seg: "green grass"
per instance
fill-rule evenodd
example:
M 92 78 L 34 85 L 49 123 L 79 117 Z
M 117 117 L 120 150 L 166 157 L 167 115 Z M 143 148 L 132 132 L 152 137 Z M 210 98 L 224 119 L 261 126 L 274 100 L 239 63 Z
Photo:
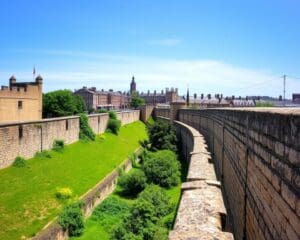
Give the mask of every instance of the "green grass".
M 148 124 L 153 125 L 155 122 L 152 116 L 150 116 L 147 121 Z
M 122 126 L 118 136 L 110 133 L 105 133 L 97 137 L 96 141 L 92 142 L 84 142 L 80 141 L 70 145 L 66 146 L 62 153 L 53 151 L 50 151 L 51 158 L 40 156 L 29 160 L 25 168 L 10 167 L 5 169 L 0 170 L 0 239 L 10 240 L 11 239 L 19 239 L 23 236 L 30 237 L 39 231 L 43 226 L 54 218 L 68 201 L 73 201 L 95 185 L 115 168 L 124 160 L 139 146 L 138 141 L 147 138 L 145 126 L 141 121 Z M 55 196 L 57 188 L 67 187 L 71 189 L 74 197 L 70 200 L 58 200 Z
M 120 193 L 120 189 L 118 187 L 113 194 L 112 194 L 106 199 L 95 209 L 90 218 L 88 218 L 86 222 L 84 234 L 80 237 L 74 237 L 70 240 L 109 240 L 112 230 L 117 226 L 118 226 L 123 217 L 129 213 L 129 208 L 135 203 L 136 199 L 122 197 Z M 174 221 L 176 216 L 181 194 L 181 182 L 185 180 L 186 179 L 187 165 L 186 163 L 182 163 L 181 176 L 181 181 L 178 185 L 169 189 L 166 189 L 166 192 L 170 199 L 170 202 L 174 207 L 173 211 L 162 219 L 158 224 L 163 225 L 166 220 L 170 218 Z M 112 205 L 121 206 L 122 210 L 114 211 L 114 209 L 103 207 L 103 206 Z M 160 240 L 167 240 L 167 235 L 166 238 Z

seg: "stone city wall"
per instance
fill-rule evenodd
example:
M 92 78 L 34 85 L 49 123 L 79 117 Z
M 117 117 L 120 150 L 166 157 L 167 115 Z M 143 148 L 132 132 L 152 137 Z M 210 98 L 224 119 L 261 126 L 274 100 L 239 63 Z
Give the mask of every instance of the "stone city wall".
M 179 113 L 179 120 L 199 130 L 204 136 L 212 153 L 219 179 L 223 184 L 227 201 L 232 217 L 232 225 L 236 239 L 300 239 L 300 110 L 290 109 L 206 109 L 201 110 L 181 109 Z
M 154 116 L 157 116 L 155 117 L 159 116 L 167 118 L 170 118 L 171 114 L 170 113 L 170 108 L 157 108 L 157 106 L 154 110 Z
M 189 164 L 186 182 L 181 185 L 182 194 L 178 211 L 173 229 L 169 235 L 169 240 L 207 239 L 233 239 L 232 233 L 228 232 L 227 221 L 227 214 L 222 195 L 221 187 L 221 183 L 217 180 L 213 164 L 211 160 L 211 156 L 207 149 L 207 145 L 203 136 L 195 129 L 187 125 L 177 121 L 174 121 L 174 125 L 176 129 L 177 136 L 181 144 L 181 150 L 184 158 Z M 171 121 L 167 118 L 157 117 L 166 121 Z
M 25 158 L 30 158 L 34 156 L 37 151 L 48 150 L 52 148 L 53 142 L 56 139 L 63 139 L 67 145 L 68 144 L 78 141 L 79 137 L 79 116 L 70 116 L 72 117 L 67 117 L 47 119 L 36 121 L 0 124 L 0 169 L 11 165 L 17 156 L 21 156 Z M 102 114 L 94 114 L 88 116 L 89 122 L 94 132 L 98 134 L 103 133 L 106 128 L 108 120 L 108 113 Z M 117 115 L 123 125 L 139 120 L 139 110 L 134 111 L 120 112 Z
M 152 105 L 143 105 L 145 106 L 141 106 L 140 109 L 140 115 L 141 115 L 140 117 L 141 121 L 145 122 L 146 123 L 149 118 L 152 114 L 154 109 L 154 106 Z

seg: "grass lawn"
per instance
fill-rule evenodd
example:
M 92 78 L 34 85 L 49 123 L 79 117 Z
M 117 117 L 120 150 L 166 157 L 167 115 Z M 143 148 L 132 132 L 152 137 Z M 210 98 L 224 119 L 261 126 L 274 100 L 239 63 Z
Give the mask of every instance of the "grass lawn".
M 134 203 L 137 199 L 131 199 L 120 197 L 119 190 L 118 187 L 115 192 L 102 202 L 94 211 L 90 218 L 86 220 L 85 230 L 83 235 L 79 237 L 74 237 L 70 240 L 109 240 L 112 231 L 122 220 L 122 218 L 128 214 L 130 210 L 130 208 Z M 182 171 L 181 182 L 176 186 L 165 190 L 170 199 L 170 203 L 175 206 L 174 210 L 168 215 L 164 217 L 161 221 L 164 222 L 167 218 L 171 217 L 174 221 L 176 216 L 177 210 L 179 204 L 181 193 L 180 187 L 182 182 L 186 179 L 187 165 L 186 163 L 182 163 Z M 167 235 L 166 238 L 161 240 L 167 240 Z
M 66 201 L 58 200 L 54 197 L 58 187 L 69 187 L 73 192 L 74 196 L 73 200 L 83 194 L 96 184 L 131 154 L 139 145 L 139 140 L 147 139 L 145 125 L 139 121 L 134 123 L 126 125 L 121 128 L 118 136 L 109 133 L 105 133 L 97 137 L 96 141 L 92 142 L 85 142 L 79 141 L 73 144 L 66 146 L 62 153 L 51 151 L 51 158 L 34 158 L 29 160 L 25 168 L 10 167 L 0 171 L 0 239 L 11 240 L 20 239 L 22 236 L 31 237 L 40 230 L 43 226 L 57 215 Z

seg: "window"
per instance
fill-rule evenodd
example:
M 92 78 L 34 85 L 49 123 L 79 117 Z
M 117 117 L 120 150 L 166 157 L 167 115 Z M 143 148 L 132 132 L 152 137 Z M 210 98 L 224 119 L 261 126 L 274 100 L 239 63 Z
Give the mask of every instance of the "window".
M 18 101 L 18 109 L 22 109 L 23 107 L 23 102 L 22 101 Z

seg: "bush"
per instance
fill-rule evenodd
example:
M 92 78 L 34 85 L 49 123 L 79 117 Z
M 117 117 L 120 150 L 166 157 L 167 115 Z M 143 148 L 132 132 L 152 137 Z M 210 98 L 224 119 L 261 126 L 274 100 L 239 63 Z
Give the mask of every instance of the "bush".
M 131 154 L 129 158 L 131 162 L 132 167 L 134 168 L 138 168 L 139 167 L 138 164 L 138 157 L 136 153 L 132 153 L 134 154 Z
M 122 188 L 122 191 L 124 195 L 135 196 L 143 190 L 146 186 L 147 179 L 143 171 L 139 170 L 135 170 L 131 172 L 120 177 L 118 181 L 118 185 Z
M 55 151 L 59 151 L 59 152 L 63 150 L 65 145 L 64 142 L 64 140 L 61 140 L 57 139 L 55 140 L 54 140 L 52 149 Z
M 141 239 L 152 239 L 155 232 L 155 223 L 159 220 L 155 215 L 155 207 L 150 203 L 146 201 L 141 199 L 134 204 L 131 210 L 129 215 L 123 219 L 122 223 L 113 231 L 112 239 L 118 240 Z
M 99 113 L 106 113 L 109 112 L 105 109 L 98 109 L 94 112 Z
M 95 140 L 95 134 L 91 128 L 88 122 L 88 118 L 86 114 L 81 114 L 79 115 L 80 119 L 80 127 L 79 138 L 83 140 Z
M 174 127 L 171 124 L 164 121 L 159 120 L 152 125 L 148 124 L 147 126 L 147 130 L 149 135 L 149 139 L 151 144 L 151 149 L 155 151 L 157 150 L 161 150 L 166 149 L 177 152 L 175 151 L 177 151 L 176 143 L 177 145 L 177 139 Z
M 139 196 L 139 200 L 141 199 L 146 201 L 152 204 L 155 208 L 155 216 L 160 217 L 165 216 L 171 212 L 172 211 L 172 207 L 170 203 L 169 198 L 166 193 L 165 190 L 158 186 L 153 184 L 151 184 L 142 192 L 141 192 Z
M 121 126 L 121 121 L 116 119 L 109 119 L 107 129 L 111 131 L 112 133 L 117 134 L 118 134 L 118 132 Z
M 163 187 L 169 187 L 177 185 L 180 181 L 180 164 L 176 157 L 176 154 L 169 150 L 162 150 L 157 152 L 150 152 L 147 154 L 142 166 L 148 181 L 153 183 L 158 184 Z
M 42 159 L 47 158 L 51 158 L 51 156 L 50 152 L 46 150 L 42 150 L 41 152 L 37 152 L 35 155 L 36 158 L 41 158 Z
M 63 200 L 71 198 L 73 193 L 71 189 L 69 188 L 58 188 L 56 194 L 55 194 L 57 198 Z
M 84 221 L 83 214 L 81 208 L 83 204 L 81 203 L 83 202 L 78 202 L 69 205 L 65 207 L 60 215 L 59 214 L 58 223 L 60 224 L 64 230 L 68 230 L 69 236 L 79 236 L 83 233 L 84 229 Z
M 13 166 L 21 168 L 21 167 L 25 167 L 27 163 L 25 159 L 19 156 L 17 156 L 14 161 L 13 164 Z
M 117 118 L 116 113 L 113 111 L 109 111 L 109 118 L 111 119 L 115 119 L 116 121 Z

